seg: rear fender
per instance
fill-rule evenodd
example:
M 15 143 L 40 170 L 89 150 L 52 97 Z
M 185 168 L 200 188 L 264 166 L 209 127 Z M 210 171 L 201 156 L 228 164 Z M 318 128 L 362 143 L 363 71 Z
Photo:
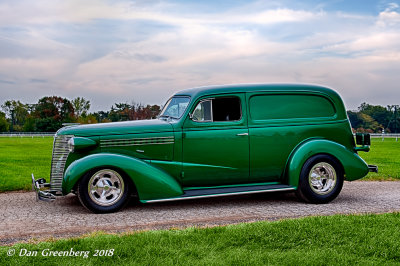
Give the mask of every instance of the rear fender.
M 361 178 L 368 174 L 369 170 L 367 165 L 364 160 L 355 153 L 349 150 L 344 146 L 332 141 L 320 139 L 313 139 L 299 145 L 292 153 L 286 168 L 285 174 L 289 186 L 297 187 L 298 185 L 300 174 L 302 168 L 307 159 L 317 154 L 327 154 L 337 159 L 342 166 L 344 171 L 346 180 L 351 181 Z
M 87 156 L 73 162 L 65 171 L 63 182 L 63 195 L 69 194 L 82 176 L 89 171 L 100 168 L 110 168 L 123 171 L 133 182 L 136 188 L 140 200 L 147 200 L 180 196 L 183 194 L 182 188 L 175 179 L 163 171 L 141 160 L 123 155 L 107 153 L 101 153 Z

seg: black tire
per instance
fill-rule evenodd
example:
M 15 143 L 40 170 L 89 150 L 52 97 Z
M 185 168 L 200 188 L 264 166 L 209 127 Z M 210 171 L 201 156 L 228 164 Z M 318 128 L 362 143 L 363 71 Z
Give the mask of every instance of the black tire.
M 89 210 L 95 213 L 109 213 L 118 211 L 128 203 L 132 189 L 129 181 L 121 174 L 114 170 L 105 168 L 89 172 L 84 175 L 79 182 L 77 188 L 77 195 L 82 205 Z
M 330 202 L 338 196 L 342 188 L 344 180 L 344 172 L 340 163 L 332 156 L 325 154 L 320 154 L 309 158 L 304 164 L 301 171 L 299 179 L 299 184 L 296 195 L 299 199 L 309 203 L 322 204 Z

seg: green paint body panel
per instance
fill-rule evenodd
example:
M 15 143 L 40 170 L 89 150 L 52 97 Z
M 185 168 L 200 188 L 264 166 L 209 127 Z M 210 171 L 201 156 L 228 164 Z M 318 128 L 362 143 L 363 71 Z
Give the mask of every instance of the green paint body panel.
M 363 159 L 353 152 L 347 149 L 346 147 L 335 142 L 321 139 L 311 139 L 299 145 L 293 152 L 287 164 L 287 172 L 286 174 L 288 179 L 287 183 L 294 187 L 298 187 L 299 176 L 303 165 L 307 159 L 316 154 L 328 154 L 336 158 L 342 164 L 345 174 L 346 180 L 352 181 L 364 176 L 369 172 L 368 165 L 363 160 Z
M 134 133 L 155 133 L 168 131 L 172 131 L 172 126 L 168 123 L 164 121 L 154 119 L 156 120 L 142 120 L 119 122 L 96 124 L 83 125 L 75 126 L 68 126 L 63 128 L 59 130 L 57 134 L 68 135 L 72 135 L 84 137 L 98 136 L 119 135 Z
M 183 124 L 183 133 L 185 136 L 183 139 L 183 149 L 182 156 L 184 177 L 182 180 L 182 186 L 212 186 L 236 184 L 245 183 L 249 183 L 249 141 L 248 132 L 245 93 L 239 93 L 237 94 L 224 94 L 223 97 L 232 96 L 238 97 L 241 101 L 242 116 L 239 120 L 235 121 L 203 122 L 201 123 L 193 121 L 188 117 Z M 192 106 L 192 110 L 196 106 Z M 202 100 L 202 97 L 197 100 Z
M 66 169 L 63 182 L 63 193 L 68 194 L 84 174 L 91 170 L 99 168 L 109 168 L 123 171 L 127 175 L 131 178 L 135 185 L 140 199 L 146 200 L 155 199 L 163 197 L 173 197 L 181 195 L 183 192 L 181 187 L 174 179 L 164 172 L 142 160 L 122 155 L 103 153 L 90 155 L 75 161 Z
M 136 158 L 151 160 L 149 159 L 170 161 L 173 159 L 174 149 L 174 135 L 172 131 L 170 132 L 148 133 L 144 133 L 100 136 L 100 145 L 102 152 L 122 154 Z
M 81 150 L 86 149 L 90 147 L 93 147 L 98 144 L 97 143 L 96 141 L 89 138 L 79 137 L 74 137 L 74 149 L 77 150 Z
M 348 121 L 340 121 L 333 123 L 303 123 L 301 126 L 297 125 L 284 124 L 271 126 L 267 125 L 263 127 L 249 125 L 250 139 L 250 158 L 252 158 L 250 162 L 250 177 L 253 182 L 271 181 L 283 179 L 283 173 L 289 157 L 297 146 L 305 140 L 312 138 L 326 139 L 347 147 L 351 147 L 352 135 L 346 138 L 346 133 L 348 130 Z
M 185 90 L 174 94 L 180 97 L 190 97 L 189 103 L 179 119 L 162 119 L 64 127 L 56 135 L 72 135 L 76 138 L 77 150 L 69 154 L 65 163 L 63 183 L 63 195 L 69 193 L 84 174 L 93 169 L 104 167 L 120 170 L 132 180 L 136 187 L 140 200 L 144 201 L 179 197 L 187 189 L 241 186 L 266 183 L 287 185 L 297 188 L 300 171 L 305 161 L 315 154 L 329 154 L 337 159 L 343 167 L 347 181 L 360 179 L 368 173 L 368 166 L 356 153 L 361 150 L 368 151 L 367 147 L 356 147 L 344 106 L 340 96 L 334 91 L 328 88 L 310 85 L 271 84 L 249 85 L 245 84 L 196 88 Z M 240 118 L 234 120 L 194 122 L 191 115 L 201 101 L 220 101 L 224 97 L 240 101 Z

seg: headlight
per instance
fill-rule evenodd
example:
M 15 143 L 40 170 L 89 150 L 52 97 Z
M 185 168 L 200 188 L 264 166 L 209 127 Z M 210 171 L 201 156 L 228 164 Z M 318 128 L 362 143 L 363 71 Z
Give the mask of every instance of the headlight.
M 74 151 L 75 144 L 74 142 L 74 138 L 70 138 L 70 140 L 68 142 L 68 148 L 69 152 L 73 153 Z

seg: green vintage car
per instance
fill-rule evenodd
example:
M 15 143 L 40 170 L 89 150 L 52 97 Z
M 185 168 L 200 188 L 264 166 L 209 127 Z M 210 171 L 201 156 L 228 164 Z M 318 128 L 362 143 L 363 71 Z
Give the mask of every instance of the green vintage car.
M 65 127 L 59 130 L 54 139 L 50 184 L 42 178 L 37 180 L 32 176 L 33 187 L 37 192 L 37 199 L 52 201 L 58 196 L 76 193 L 85 208 L 97 213 L 113 212 L 123 207 L 132 195 L 144 203 L 279 191 L 294 191 L 301 200 L 312 203 L 326 203 L 336 198 L 341 190 L 344 180 L 352 181 L 363 177 L 370 171 L 377 171 L 377 167 L 368 165 L 358 156 L 357 151 L 369 151 L 370 140 L 369 135 L 358 134 L 356 145 L 342 100 L 336 92 L 324 87 L 308 85 L 254 84 L 202 87 L 180 91 L 169 99 L 157 119 Z

